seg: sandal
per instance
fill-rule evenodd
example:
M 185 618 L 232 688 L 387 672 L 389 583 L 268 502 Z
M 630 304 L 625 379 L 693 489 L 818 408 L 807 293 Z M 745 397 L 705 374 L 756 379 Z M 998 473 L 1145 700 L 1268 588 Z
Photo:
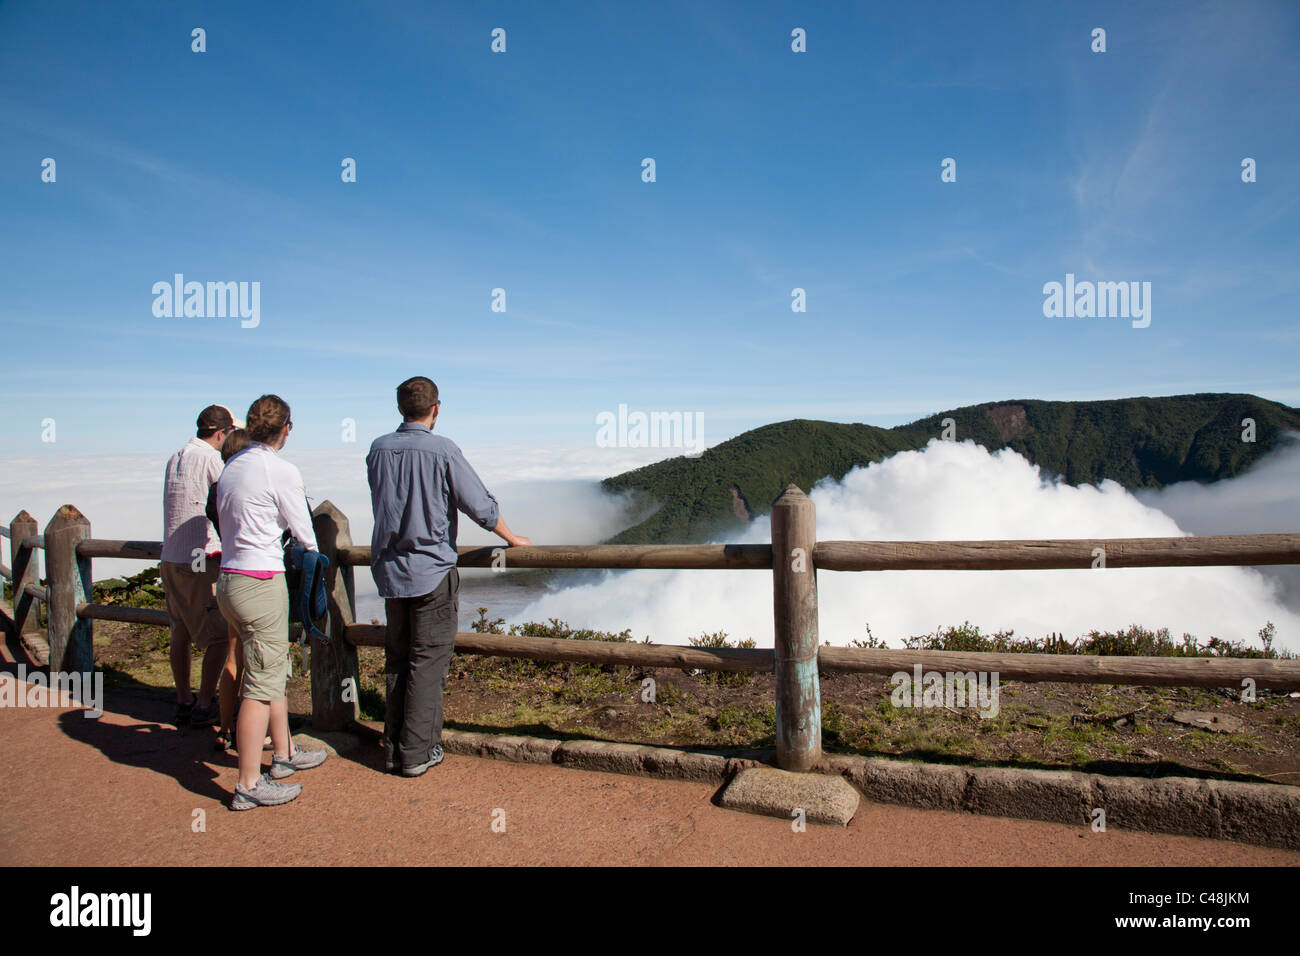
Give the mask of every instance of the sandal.
M 214 750 L 221 751 L 232 751 L 236 749 L 235 734 L 233 730 L 229 731 L 218 731 L 214 744 Z

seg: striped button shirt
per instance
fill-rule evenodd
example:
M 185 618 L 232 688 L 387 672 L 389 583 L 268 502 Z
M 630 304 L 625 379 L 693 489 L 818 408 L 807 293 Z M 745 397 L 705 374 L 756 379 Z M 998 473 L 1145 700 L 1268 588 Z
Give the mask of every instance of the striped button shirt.
M 205 513 L 205 509 L 210 486 L 218 480 L 222 470 L 220 453 L 204 440 L 194 437 L 168 460 L 164 478 L 164 534 L 161 558 L 165 561 L 190 564 L 195 556 L 195 549 L 202 549 L 203 554 L 214 554 L 221 551 L 220 540 Z

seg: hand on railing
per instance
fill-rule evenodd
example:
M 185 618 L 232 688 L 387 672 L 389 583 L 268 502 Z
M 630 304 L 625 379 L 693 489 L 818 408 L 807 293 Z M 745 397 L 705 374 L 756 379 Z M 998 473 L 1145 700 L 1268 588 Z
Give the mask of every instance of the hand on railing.
M 496 526 L 491 530 L 506 541 L 508 546 L 519 547 L 531 546 L 531 540 L 525 537 L 519 536 L 513 533 L 507 525 L 503 516 L 499 516 Z

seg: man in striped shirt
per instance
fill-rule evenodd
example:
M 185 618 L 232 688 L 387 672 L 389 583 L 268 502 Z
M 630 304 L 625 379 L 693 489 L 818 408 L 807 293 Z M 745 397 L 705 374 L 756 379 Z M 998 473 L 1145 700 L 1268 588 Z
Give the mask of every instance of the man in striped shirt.
M 173 721 L 177 726 L 211 726 L 217 715 L 213 699 L 227 653 L 228 629 L 216 601 L 214 588 L 219 571 L 221 544 L 205 512 L 210 487 L 219 479 L 223 467 L 219 450 L 226 436 L 241 425 L 224 405 L 210 405 L 198 415 L 196 436 L 168 460 L 164 482 L 164 533 L 160 569 L 171 626 L 170 661 L 178 698 Z M 197 697 L 191 693 L 191 645 L 204 653 Z

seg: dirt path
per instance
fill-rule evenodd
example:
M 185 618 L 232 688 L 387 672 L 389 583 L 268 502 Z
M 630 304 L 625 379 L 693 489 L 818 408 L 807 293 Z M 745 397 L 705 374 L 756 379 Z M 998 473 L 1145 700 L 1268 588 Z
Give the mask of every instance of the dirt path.
M 797 834 L 786 821 L 725 811 L 709 803 L 715 788 L 704 784 L 643 778 L 453 756 L 423 777 L 409 780 L 381 773 L 378 748 L 367 748 L 360 758 L 338 757 L 295 778 L 305 786 L 301 798 L 287 806 L 234 813 L 225 809 L 236 779 L 234 758 L 211 750 L 211 731 L 181 734 L 166 723 L 172 707 L 154 697 L 110 695 L 102 719 L 87 719 L 81 709 L 0 707 L 0 865 L 215 865 L 263 862 L 316 865 L 509 864 L 890 864 L 1300 865 L 1300 853 L 1208 840 L 1116 831 L 1098 834 L 1087 828 L 864 803 L 847 829 L 812 826 Z M 493 831 L 496 810 L 504 811 L 505 833 Z M 203 811 L 205 831 L 194 832 L 195 811 Z M 76 821 L 77 840 L 67 840 L 69 819 Z M 0 669 L 13 675 L 12 655 Z

